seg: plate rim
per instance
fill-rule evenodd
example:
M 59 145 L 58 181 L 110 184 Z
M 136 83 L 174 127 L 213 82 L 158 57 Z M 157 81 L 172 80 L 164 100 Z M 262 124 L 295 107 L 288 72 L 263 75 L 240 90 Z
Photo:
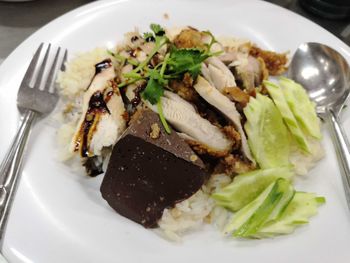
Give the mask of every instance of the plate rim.
M 103 1 L 98 1 L 87 4 L 72 10 L 58 17 L 51 21 L 31 35 L 10 53 L 10 54 L 3 62 L 0 66 L 0 84 L 1 82 L 1 74 L 8 65 L 13 63 L 13 61 L 20 52 L 22 50 L 28 49 L 27 45 L 28 46 L 34 39 L 39 37 L 44 34 L 44 32 L 63 20 L 70 18 L 72 18 L 77 15 L 81 12 L 85 10 L 90 10 L 97 6 L 108 6 L 107 2 L 113 5 L 117 5 L 121 2 L 131 2 L 134 0 L 120 0 L 116 1 L 112 0 L 105 0 Z M 236 0 L 232 2 L 256 3 L 273 6 L 279 8 L 283 10 L 292 13 L 294 17 L 295 15 L 303 20 L 303 23 L 311 23 L 316 26 L 321 29 L 331 37 L 341 42 L 339 44 L 343 45 L 343 49 L 348 52 L 345 55 L 349 64 L 350 58 L 350 47 L 348 46 L 341 40 L 330 32 L 313 22 L 304 17 L 289 10 L 281 7 L 269 2 L 254 0 L 245 1 L 243 0 Z M 150 1 L 157 2 L 155 0 L 146 0 Z M 188 1 L 182 0 L 177 0 L 180 1 L 186 2 Z M 210 2 L 210 0 L 205 0 L 206 2 Z M 30 59 L 26 59 L 28 63 Z M 2 89 L 0 87 L 0 94 Z M 196 0 L 190 0 L 193 2 Z M 221 2 L 227 2 L 226 0 Z M 344 56 L 344 50 L 342 53 Z M 0 153 L 0 157 L 2 156 Z M 5 149 L 6 152 L 6 146 Z

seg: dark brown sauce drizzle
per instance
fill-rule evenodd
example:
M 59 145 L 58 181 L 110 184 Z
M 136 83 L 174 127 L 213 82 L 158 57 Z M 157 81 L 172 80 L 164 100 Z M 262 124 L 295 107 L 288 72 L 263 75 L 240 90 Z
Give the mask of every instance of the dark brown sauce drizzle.
M 138 86 L 134 91 L 135 96 L 130 102 L 133 107 L 136 107 L 141 101 L 141 92 L 144 90 L 145 86 L 146 85 L 140 85 L 142 86 Z
M 98 74 L 102 72 L 102 71 L 111 67 L 112 65 L 111 59 L 106 59 L 101 62 L 97 63 L 95 66 L 95 73 L 94 77 Z
M 139 38 L 139 37 L 135 35 L 136 36 L 131 37 L 131 42 L 134 42 L 138 40 Z
M 89 155 L 88 135 L 90 130 L 96 119 L 97 115 L 103 113 L 108 112 L 110 115 L 110 112 L 107 106 L 102 92 L 100 91 L 96 91 L 90 99 L 89 103 L 89 107 L 85 116 L 85 119 L 82 126 L 82 134 L 83 134 L 81 149 L 81 156 L 84 157 L 88 157 Z
M 136 58 L 136 49 L 130 49 L 132 50 L 128 50 L 127 53 L 131 56 L 129 57 Z
M 133 99 L 129 100 L 129 99 L 126 95 L 126 87 L 123 87 L 121 90 L 120 88 L 122 98 L 125 106 L 126 111 L 129 117 L 131 117 L 135 112 L 137 108 L 141 101 L 141 93 L 145 88 L 147 83 L 140 83 L 133 91 L 135 95 L 135 96 Z
M 97 75 L 106 69 L 110 68 L 111 66 L 112 68 L 112 64 L 111 59 L 106 59 L 96 64 L 95 65 L 95 73 L 92 78 L 90 82 L 85 91 L 87 91 L 91 85 L 93 81 L 96 76 Z

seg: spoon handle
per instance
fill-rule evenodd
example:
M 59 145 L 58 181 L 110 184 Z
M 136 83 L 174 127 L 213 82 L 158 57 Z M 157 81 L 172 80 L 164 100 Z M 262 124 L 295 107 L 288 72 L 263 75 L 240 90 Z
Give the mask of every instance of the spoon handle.
M 341 172 L 345 193 L 349 209 L 350 209 L 350 151 L 349 153 L 350 148 L 348 139 L 344 130 L 340 123 L 339 119 L 336 113 L 332 109 L 328 109 L 327 113 L 333 135 L 333 140 L 337 154 L 339 161 L 340 159 L 341 165 L 343 170 Z

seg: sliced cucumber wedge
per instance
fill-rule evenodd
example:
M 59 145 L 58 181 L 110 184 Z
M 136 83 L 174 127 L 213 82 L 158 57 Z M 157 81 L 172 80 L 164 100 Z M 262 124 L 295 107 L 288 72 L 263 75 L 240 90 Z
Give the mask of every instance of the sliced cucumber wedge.
M 295 228 L 301 225 L 309 223 L 309 218 L 317 214 L 317 210 L 320 205 L 325 203 L 325 197 L 319 197 L 312 193 L 296 192 L 292 200 L 283 213 L 279 219 L 267 222 L 258 232 L 255 236 L 259 238 L 270 237 L 283 234 L 289 234 L 293 232 Z
M 263 169 L 257 170 L 239 175 L 235 177 L 232 183 L 212 194 L 212 198 L 216 201 L 217 205 L 222 206 L 234 212 L 237 211 L 252 201 L 268 187 L 271 183 L 275 181 L 279 178 L 283 178 L 289 181 L 292 180 L 294 174 L 293 173 L 290 167 L 276 167 L 278 168 Z
M 275 182 L 273 182 L 254 200 L 250 203 L 237 212 L 234 216 L 232 221 L 226 226 L 224 232 L 226 233 L 230 233 L 237 230 L 238 229 L 246 222 L 251 218 L 256 211 L 264 202 L 269 196 L 271 191 L 276 192 L 277 188 Z
M 246 206 L 239 211 L 235 216 L 232 221 L 225 230 L 229 232 L 233 231 L 233 235 L 236 237 L 250 237 L 257 233 L 261 227 L 265 222 L 271 218 L 277 218 L 278 215 L 280 215 L 282 210 L 284 210 L 292 195 L 293 191 L 289 182 L 283 178 L 279 178 L 274 182 L 260 195 L 256 199 Z
M 294 189 L 294 187 L 290 183 L 286 181 L 284 181 L 280 182 L 284 184 L 284 190 L 282 198 L 280 200 L 274 209 L 266 220 L 266 222 L 275 221 L 279 219 L 286 209 L 294 197 L 294 196 L 296 192 Z
M 244 113 L 247 119 L 247 121 L 244 126 L 246 132 L 248 137 L 248 143 L 256 161 L 262 169 L 284 166 L 289 166 L 289 152 L 290 141 L 287 128 L 284 123 L 281 115 L 271 99 L 258 93 L 255 100 L 252 96 L 249 103 L 244 109 Z
M 304 88 L 299 84 L 290 79 L 283 77 L 281 77 L 279 82 L 282 87 L 282 89 L 288 104 L 298 122 L 311 136 L 318 139 L 322 138 L 320 127 L 320 121 L 316 113 L 315 109 L 315 105 L 310 99 Z
M 296 227 L 308 223 L 309 218 L 317 213 L 317 207 L 325 202 L 324 197 L 317 197 L 314 193 L 296 192 L 290 182 L 283 178 L 279 178 L 268 186 L 259 196 L 236 213 L 228 224 L 225 229 L 225 234 L 232 233 L 234 237 L 255 238 L 261 238 L 272 237 L 278 235 L 292 233 Z
M 282 116 L 284 121 L 296 142 L 300 149 L 301 149 L 305 152 L 310 153 L 310 147 L 305 135 L 300 127 L 289 106 L 284 96 L 282 89 L 277 85 L 273 83 L 268 81 L 264 81 L 264 84 Z

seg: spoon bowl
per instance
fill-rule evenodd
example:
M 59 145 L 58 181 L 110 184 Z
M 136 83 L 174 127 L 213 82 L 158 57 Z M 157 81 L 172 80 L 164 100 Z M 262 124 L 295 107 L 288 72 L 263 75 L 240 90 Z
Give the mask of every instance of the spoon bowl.
M 349 144 L 345 132 L 340 123 L 339 114 L 350 94 L 350 69 L 348 64 L 342 55 L 333 49 L 325 45 L 318 43 L 304 43 L 299 46 L 292 59 L 288 72 L 289 77 L 302 85 L 307 91 L 310 97 L 316 104 L 316 110 L 321 117 L 329 123 L 332 134 L 333 141 L 341 168 L 341 173 L 348 207 L 350 210 L 350 159 Z
M 342 55 L 328 46 L 317 43 L 304 43 L 299 46 L 293 57 L 287 74 L 294 80 L 302 85 L 308 91 L 310 98 L 317 104 L 317 112 L 322 115 L 326 112 L 326 107 L 331 108 L 338 114 L 349 95 L 350 91 L 350 69 L 348 64 Z

